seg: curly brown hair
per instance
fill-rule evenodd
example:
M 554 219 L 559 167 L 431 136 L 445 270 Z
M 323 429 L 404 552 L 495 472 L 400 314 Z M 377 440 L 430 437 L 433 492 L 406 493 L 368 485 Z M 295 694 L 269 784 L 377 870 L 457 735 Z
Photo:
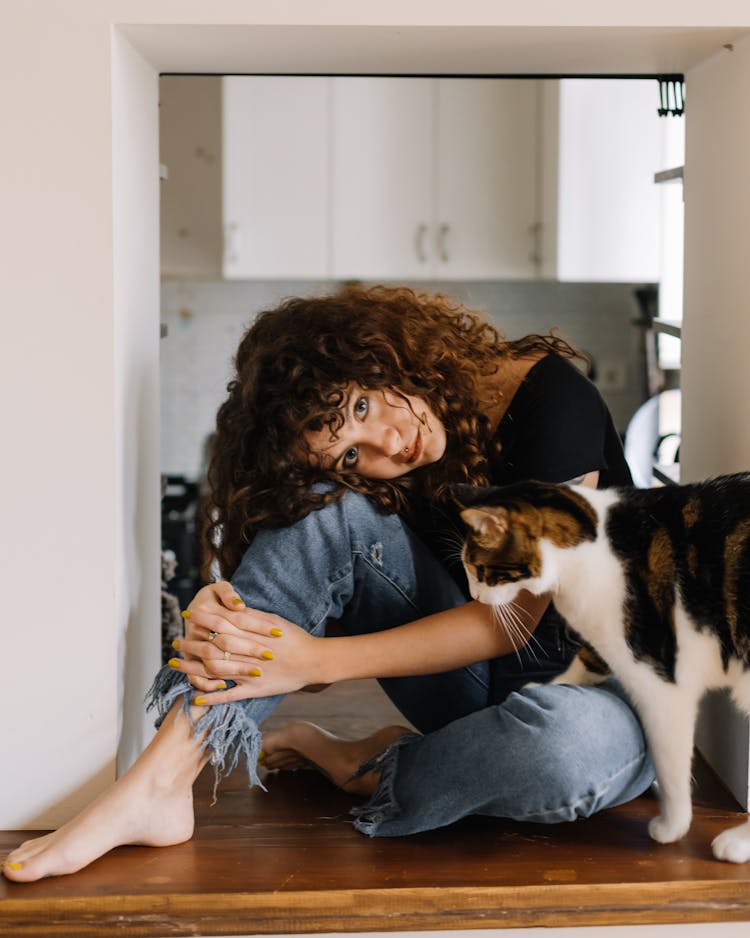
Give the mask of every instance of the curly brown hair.
M 451 482 L 485 483 L 490 426 L 486 413 L 497 395 L 485 379 L 499 370 L 503 360 L 552 351 L 570 358 L 578 353 L 556 335 L 531 335 L 510 342 L 476 313 L 444 295 L 419 294 L 408 288 L 349 286 L 329 296 L 287 299 L 276 308 L 260 313 L 240 343 L 226 401 L 220 406 L 207 476 L 208 488 L 203 526 L 204 577 L 215 560 L 223 577 L 232 575 L 249 543 L 260 528 L 287 526 L 352 489 L 368 494 L 387 512 L 407 513 L 409 496 L 417 487 L 429 500 L 441 500 Z M 334 434 L 342 422 L 341 406 L 350 382 L 370 391 L 388 389 L 424 399 L 446 428 L 447 451 L 439 461 L 394 480 L 372 480 L 352 472 L 333 472 L 305 456 L 305 432 L 329 426 Z

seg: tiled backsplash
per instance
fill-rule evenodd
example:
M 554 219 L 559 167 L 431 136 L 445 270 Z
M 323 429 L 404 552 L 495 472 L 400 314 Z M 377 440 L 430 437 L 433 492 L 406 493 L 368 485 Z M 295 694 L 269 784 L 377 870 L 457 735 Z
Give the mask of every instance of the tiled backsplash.
M 224 398 L 231 371 L 231 362 L 242 333 L 258 311 L 275 305 L 283 296 L 327 292 L 337 285 L 323 282 L 233 281 L 167 281 L 162 284 L 162 321 L 169 329 L 161 344 L 161 444 L 163 473 L 197 479 L 201 476 L 204 443 L 214 424 L 216 411 Z M 422 290 L 440 290 L 455 296 L 471 307 L 488 312 L 499 329 L 510 338 L 556 328 L 565 339 L 589 353 L 595 363 L 598 383 L 621 433 L 643 398 L 643 341 L 640 329 L 632 324 L 639 314 L 633 284 L 581 283 L 560 283 L 553 281 L 518 281 L 514 282 L 422 283 L 413 285 Z

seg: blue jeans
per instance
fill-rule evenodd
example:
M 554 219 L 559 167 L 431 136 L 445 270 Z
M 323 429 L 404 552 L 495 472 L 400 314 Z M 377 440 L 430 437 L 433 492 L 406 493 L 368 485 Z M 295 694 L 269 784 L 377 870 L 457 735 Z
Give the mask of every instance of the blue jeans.
M 401 835 L 443 826 L 472 813 L 548 823 L 582 817 L 640 795 L 653 781 L 653 771 L 639 721 L 614 680 L 596 689 L 556 685 L 516 690 L 523 682 L 550 678 L 564 668 L 573 650 L 540 627 L 531 645 L 493 664 L 493 700 L 504 697 L 497 675 L 507 674 L 507 695 L 501 703 L 490 704 L 490 668 L 487 661 L 438 675 L 380 680 L 384 690 L 407 719 L 423 734 L 406 736 L 382 755 L 381 785 L 369 803 L 357 811 L 356 827 L 373 836 Z M 231 581 L 247 605 L 283 616 L 316 635 L 324 635 L 327 620 L 337 619 L 349 635 L 388 629 L 468 601 L 445 568 L 397 515 L 385 515 L 364 495 L 348 492 L 343 498 L 284 529 L 262 531 L 252 541 Z M 251 783 L 258 782 L 255 765 L 261 744 L 258 727 L 282 698 L 270 697 L 212 707 L 200 723 L 218 773 L 233 769 L 241 759 L 246 762 Z M 151 701 L 163 716 L 180 697 L 186 709 L 191 692 L 184 676 L 165 667 L 156 678 Z

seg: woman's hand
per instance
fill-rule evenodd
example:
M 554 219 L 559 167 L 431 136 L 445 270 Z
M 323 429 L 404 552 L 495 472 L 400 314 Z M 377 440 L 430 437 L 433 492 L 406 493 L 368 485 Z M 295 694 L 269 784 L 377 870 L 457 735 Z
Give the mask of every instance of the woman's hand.
M 187 608 L 182 614 L 185 624 L 185 639 L 189 641 L 209 638 L 210 629 L 195 624 L 191 619 L 192 615 L 197 612 L 215 617 L 215 623 L 210 630 L 216 632 L 232 627 L 227 613 L 244 607 L 244 602 L 228 581 L 220 581 L 207 585 L 198 591 Z M 180 669 L 184 672 L 193 686 L 202 691 L 211 691 L 226 688 L 226 681 L 206 678 L 199 658 L 184 651 L 182 639 L 172 643 L 174 649 L 182 651 L 183 665 Z M 179 660 L 175 658 L 170 660 L 170 665 Z
M 228 582 L 210 584 L 199 592 L 183 615 L 186 620 L 186 638 L 175 643 L 183 658 L 168 662 L 173 669 L 182 671 L 199 691 L 210 692 L 195 699 L 207 705 L 289 692 L 323 681 L 320 650 L 317 645 L 321 641 L 287 620 L 275 615 L 246 607 Z M 226 679 L 235 682 L 236 686 L 226 690 Z

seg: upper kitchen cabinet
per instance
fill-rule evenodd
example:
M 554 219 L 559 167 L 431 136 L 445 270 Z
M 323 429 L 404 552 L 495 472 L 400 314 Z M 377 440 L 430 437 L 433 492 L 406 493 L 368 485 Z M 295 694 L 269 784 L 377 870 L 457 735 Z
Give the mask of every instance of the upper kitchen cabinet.
M 323 77 L 241 77 L 223 78 L 223 166 L 224 276 L 231 279 L 325 277 L 329 269 L 329 169 L 330 79 Z
M 544 275 L 567 281 L 655 282 L 661 277 L 660 234 L 662 222 L 660 193 L 654 183 L 654 172 L 662 168 L 666 119 L 658 117 L 658 88 L 656 80 L 595 80 L 569 79 L 549 88 L 546 98 L 548 124 L 558 124 L 557 179 L 545 174 L 556 190 L 556 207 L 548 198 L 546 216 L 551 222 L 557 210 L 556 248 L 545 252 Z
M 434 223 L 437 276 L 448 278 L 522 279 L 536 276 L 539 261 L 537 240 L 541 225 L 538 185 L 539 161 L 543 145 L 539 125 L 540 83 L 532 80 L 474 79 L 440 79 L 436 81 L 437 141 L 434 152 L 435 194 Z
M 427 79 L 337 78 L 333 81 L 332 174 L 332 244 L 333 276 L 337 278 L 396 279 L 429 277 L 434 271 L 433 181 L 434 81 Z
M 535 275 L 538 258 L 534 240 L 540 223 L 537 185 L 539 84 L 533 80 L 338 78 L 333 81 L 332 194 L 332 245 L 333 275 L 338 278 L 389 279 L 529 278 Z

